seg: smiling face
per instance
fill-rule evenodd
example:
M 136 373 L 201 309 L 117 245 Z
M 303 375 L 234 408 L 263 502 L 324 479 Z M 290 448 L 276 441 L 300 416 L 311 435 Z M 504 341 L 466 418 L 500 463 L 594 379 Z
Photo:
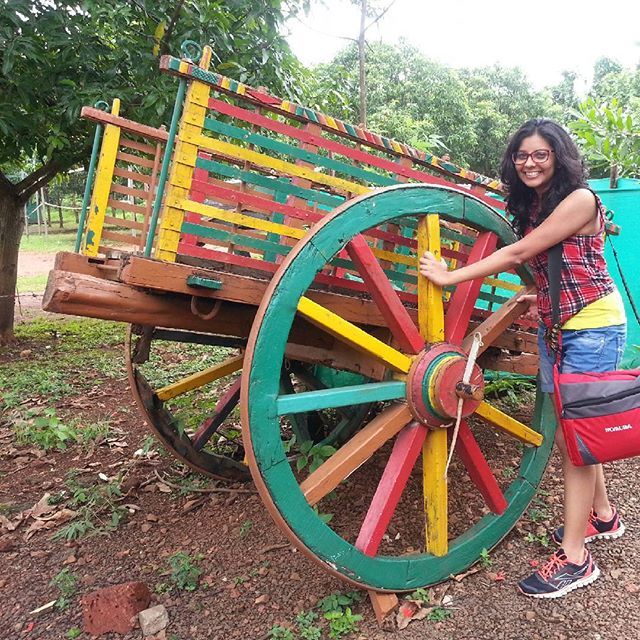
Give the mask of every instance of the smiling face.
M 518 154 L 529 154 L 525 162 L 521 164 L 514 164 L 519 177 L 526 186 L 534 189 L 539 196 L 546 192 L 550 186 L 555 170 L 555 164 L 556 162 L 552 147 L 547 140 L 538 134 L 534 134 L 523 139 L 517 151 Z M 546 150 L 550 152 L 547 159 L 543 161 L 537 160 L 536 161 L 534 151 Z

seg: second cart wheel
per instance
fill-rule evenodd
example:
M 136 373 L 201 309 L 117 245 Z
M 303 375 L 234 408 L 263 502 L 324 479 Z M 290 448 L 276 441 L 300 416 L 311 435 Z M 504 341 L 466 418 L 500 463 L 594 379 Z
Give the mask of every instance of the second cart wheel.
M 514 296 L 492 313 L 491 308 L 501 301 L 490 291 L 497 286 L 513 291 L 532 282 L 527 269 L 501 279 L 465 283 L 444 293 L 416 273 L 417 255 L 426 249 L 458 263 L 476 261 L 516 239 L 509 224 L 485 202 L 463 189 L 424 185 L 404 185 L 382 190 L 346 203 L 310 231 L 282 263 L 260 306 L 247 347 L 241 394 L 243 437 L 253 478 L 275 521 L 295 544 L 333 573 L 359 585 L 378 590 L 405 591 L 434 584 L 466 569 L 508 533 L 534 496 L 551 450 L 556 423 L 549 401 L 538 392 L 530 427 L 482 399 L 483 373 L 478 364 L 467 364 L 474 341 L 480 354 L 491 347 L 511 358 L 504 350 L 504 332 L 524 310 Z M 354 361 L 378 362 L 386 370 L 377 381 L 341 388 L 338 393 L 324 390 L 293 395 L 282 393 L 277 382 L 291 327 L 297 315 L 352 349 Z M 293 464 L 281 438 L 281 416 L 296 412 L 353 405 L 371 401 L 386 402 L 382 411 L 314 470 Z M 340 255 L 340 265 L 365 286 L 365 296 L 382 316 L 392 338 L 390 345 L 313 300 L 314 278 Z M 388 223 L 417 228 L 413 256 L 396 257 L 386 244 L 381 252 L 369 229 L 388 230 Z M 461 397 L 459 430 L 451 469 L 445 478 L 448 448 Z M 526 331 L 510 345 L 512 349 L 527 337 Z M 406 265 L 412 262 L 415 290 Z M 392 273 L 395 259 L 404 268 Z M 441 235 L 449 239 L 445 248 L 441 242 Z M 345 250 L 352 263 L 345 266 Z
M 250 477 L 241 436 L 238 407 L 243 357 L 239 349 L 246 341 L 237 338 L 149 327 L 130 327 L 125 339 L 125 353 L 130 386 L 137 404 L 152 432 L 172 455 L 198 472 L 220 479 L 246 482 Z M 318 445 L 333 445 L 342 442 L 358 429 L 370 411 L 371 405 L 366 403 L 351 407 L 342 407 L 336 410 L 292 413 L 283 429 L 283 437 L 290 438 L 294 435 L 299 444 L 308 441 Z M 286 360 L 278 376 L 282 394 L 325 389 L 364 381 L 364 377 L 335 371 L 329 367 Z

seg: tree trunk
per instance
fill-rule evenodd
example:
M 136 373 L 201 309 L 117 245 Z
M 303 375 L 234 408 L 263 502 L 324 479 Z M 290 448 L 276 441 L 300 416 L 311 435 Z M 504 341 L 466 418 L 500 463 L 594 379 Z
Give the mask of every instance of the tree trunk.
M 19 245 L 24 226 L 23 205 L 16 197 L 4 190 L 0 189 L 0 344 L 5 344 L 13 339 L 13 331 Z
M 616 189 L 619 175 L 619 168 L 617 164 L 612 164 L 610 168 L 610 183 L 609 187 L 612 189 Z
M 362 126 L 366 127 L 367 112 L 366 77 L 366 53 L 365 49 L 366 45 L 365 35 L 366 27 L 365 25 L 367 9 L 367 0 L 361 0 L 361 13 L 360 30 L 358 42 L 359 64 L 359 119 Z

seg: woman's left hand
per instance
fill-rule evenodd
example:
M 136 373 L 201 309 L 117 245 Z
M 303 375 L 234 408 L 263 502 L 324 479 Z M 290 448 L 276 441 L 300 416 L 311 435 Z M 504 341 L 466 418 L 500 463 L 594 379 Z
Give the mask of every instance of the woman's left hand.
M 419 268 L 420 274 L 424 276 L 437 285 L 442 287 L 451 284 L 451 274 L 444 259 L 438 261 L 431 252 L 426 251 L 420 259 L 419 262 Z

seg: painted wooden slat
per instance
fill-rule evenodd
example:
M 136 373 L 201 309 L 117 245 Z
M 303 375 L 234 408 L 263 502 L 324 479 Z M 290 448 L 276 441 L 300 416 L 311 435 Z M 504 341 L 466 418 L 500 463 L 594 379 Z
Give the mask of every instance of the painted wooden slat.
M 314 145 L 323 148 L 359 163 L 371 165 L 379 169 L 424 183 L 435 184 L 450 184 L 445 180 L 414 168 L 410 164 L 399 167 L 398 163 L 390 159 L 372 154 L 355 147 L 350 147 L 322 136 L 308 133 L 304 130 L 259 114 L 255 112 L 246 110 L 226 102 L 210 97 L 209 104 L 210 108 L 222 113 Z M 503 203 L 480 193 L 478 195 L 493 207 L 500 209 L 504 207 Z M 397 143 L 393 150 L 404 155 L 402 148 Z M 406 160 L 415 160 L 416 158 L 404 156 Z M 327 118 L 326 122 L 336 121 Z M 380 146 L 379 142 L 375 142 L 375 146 Z
M 467 330 L 482 283 L 482 277 L 458 284 L 450 300 L 449 310 L 444 322 L 444 330 L 447 341 L 457 345 L 461 344 Z M 491 254 L 495 250 L 497 243 L 497 236 L 489 231 L 479 234 L 465 265 L 472 264 Z
M 488 507 L 493 513 L 502 514 L 506 509 L 508 504 L 504 495 L 476 440 L 471 431 L 466 420 L 462 420 L 460 426 L 456 443 L 456 451 L 463 462 L 471 479 L 478 489 Z
M 354 182 L 315 171 L 311 168 L 304 167 L 282 160 L 225 142 L 197 134 L 189 136 L 188 141 L 202 149 L 252 163 L 258 166 L 274 170 L 279 173 L 308 179 L 313 183 L 326 185 L 354 195 L 362 195 L 370 192 L 371 188 Z
M 109 124 L 105 128 L 97 167 L 88 217 L 82 247 L 82 253 L 92 257 L 97 256 L 100 244 L 104 221 L 110 193 L 121 131 L 119 127 Z M 111 113 L 115 116 L 119 115 L 120 100 L 116 98 L 113 102 Z
M 379 414 L 375 418 L 359 431 L 344 445 L 301 483 L 300 489 L 309 504 L 315 504 L 334 489 L 390 439 L 396 435 L 413 418 L 406 404 L 397 404 L 389 407 Z
M 365 239 L 361 236 L 356 236 L 347 244 L 347 251 L 358 271 L 363 278 L 373 298 L 386 320 L 393 335 L 401 349 L 409 353 L 418 354 L 424 347 L 424 341 L 410 316 L 400 300 L 390 282 Z
M 277 398 L 276 403 L 277 415 L 284 415 L 361 404 L 399 399 L 405 397 L 405 381 L 400 381 L 383 382 L 332 388 L 282 395 Z
M 423 488 L 425 519 L 425 538 L 427 551 L 437 556 L 447 555 L 448 547 L 448 514 L 447 485 L 445 474 L 447 455 L 447 431 L 443 428 L 431 431 L 427 436 L 423 446 Z M 418 277 L 418 322 L 421 334 L 428 344 L 444 341 L 444 309 L 442 295 L 442 288 L 435 285 L 422 276 Z M 438 214 L 428 214 L 421 219 L 418 225 L 418 256 L 429 250 L 438 261 L 441 257 L 440 222 Z
M 376 556 L 380 544 L 398 504 L 416 461 L 421 451 L 428 429 L 422 424 L 414 422 L 403 429 L 397 437 L 392 451 L 376 490 L 358 535 L 355 546 L 368 556 Z
M 186 377 L 176 382 L 159 389 L 156 394 L 160 400 L 166 401 L 190 391 L 201 387 L 209 383 L 238 371 L 242 368 L 244 356 L 240 355 L 229 358 L 223 362 Z
M 357 350 L 367 353 L 384 363 L 396 371 L 403 373 L 408 373 L 412 360 L 410 358 L 322 306 L 303 296 L 299 300 L 297 311 L 313 324 L 321 328 L 340 340 L 350 345 Z
M 118 151 L 116 158 L 117 161 L 125 163 L 129 166 L 138 166 L 150 169 L 154 168 L 153 167 L 153 160 L 121 151 Z
M 326 156 L 321 155 L 257 133 L 253 133 L 246 129 L 237 127 L 211 118 L 205 118 L 204 128 L 228 137 L 283 155 L 298 159 L 317 167 L 323 167 L 329 170 L 338 172 L 353 179 L 358 179 L 377 186 L 390 186 L 398 183 L 395 179 L 362 169 L 359 166 L 338 161 Z M 321 143 L 326 142 L 321 137 Z
M 536 446 L 541 446 L 544 436 L 484 401 L 480 403 L 475 413 L 487 421 L 496 428 L 508 434 L 525 443 Z

